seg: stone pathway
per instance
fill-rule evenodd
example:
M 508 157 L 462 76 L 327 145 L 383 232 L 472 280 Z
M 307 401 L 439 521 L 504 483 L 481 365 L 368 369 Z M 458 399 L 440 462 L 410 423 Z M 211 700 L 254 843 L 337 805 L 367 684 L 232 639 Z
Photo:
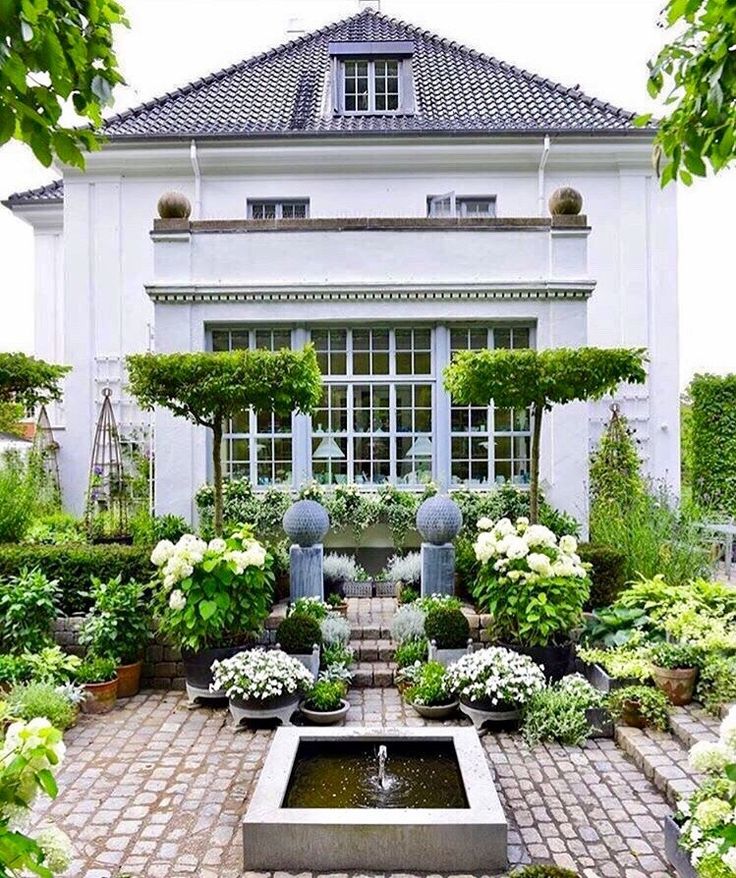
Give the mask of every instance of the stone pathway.
M 83 717 L 76 728 L 67 733 L 68 757 L 59 776 L 60 796 L 38 810 L 37 820 L 53 819 L 72 836 L 78 856 L 69 874 L 73 878 L 120 878 L 139 875 L 148 878 L 239 878 L 241 871 L 240 825 L 273 733 L 268 728 L 233 734 L 225 711 L 204 709 L 189 712 L 180 693 L 150 691 L 121 704 L 107 717 Z M 509 820 L 510 863 L 551 862 L 577 870 L 585 878 L 669 878 L 663 856 L 661 821 L 670 808 L 662 794 L 611 740 L 590 742 L 582 749 L 545 744 L 529 751 L 518 734 L 487 734 L 481 739 L 496 773 L 499 792 Z M 406 710 L 395 688 L 352 690 L 349 724 L 377 726 L 425 725 L 425 721 Z

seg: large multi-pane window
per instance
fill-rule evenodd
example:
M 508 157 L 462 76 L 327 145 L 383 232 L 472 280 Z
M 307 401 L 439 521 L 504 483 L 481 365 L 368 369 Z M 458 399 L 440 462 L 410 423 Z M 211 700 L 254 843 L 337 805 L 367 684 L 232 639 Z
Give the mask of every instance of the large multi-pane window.
M 407 487 L 422 484 L 432 478 L 434 376 L 432 366 L 432 329 L 346 328 L 312 329 L 311 335 L 325 382 L 322 404 L 312 418 L 312 476 L 322 484 L 351 483 L 368 486 L 389 482 Z
M 451 486 L 486 488 L 492 483 L 501 484 L 508 482 L 527 484 L 529 480 L 530 452 L 530 415 L 527 409 L 499 409 L 492 406 L 453 406 L 451 410 Z M 528 327 L 486 328 L 470 328 L 451 328 L 451 352 L 489 348 L 502 348 L 513 349 L 530 347 L 530 333 Z
M 530 328 L 522 326 L 490 327 L 477 325 L 444 327 L 438 349 L 435 327 L 315 327 L 296 335 L 299 342 L 311 338 L 323 376 L 323 397 L 311 419 L 301 415 L 286 418 L 244 411 L 227 425 L 223 446 L 226 476 L 249 478 L 257 487 L 289 486 L 310 477 L 325 485 L 350 483 L 369 488 L 388 483 L 412 489 L 434 478 L 451 487 L 483 488 L 507 482 L 523 485 L 529 481 L 530 421 L 528 410 L 495 409 L 491 406 L 454 406 L 441 391 L 441 375 L 449 353 L 487 348 L 522 348 L 530 346 Z M 251 329 L 212 329 L 212 350 L 256 349 L 276 350 L 293 346 L 291 328 L 257 328 Z M 449 449 L 449 471 L 438 471 L 437 459 L 447 460 L 446 452 L 436 454 L 439 448 Z
M 246 410 L 227 423 L 223 439 L 223 457 L 226 477 L 247 478 L 256 486 L 291 486 L 293 481 L 293 439 L 292 416 L 283 417 L 270 413 L 256 413 Z M 260 348 L 273 351 L 291 347 L 291 330 L 266 328 L 245 330 L 212 330 L 212 347 L 214 351 Z

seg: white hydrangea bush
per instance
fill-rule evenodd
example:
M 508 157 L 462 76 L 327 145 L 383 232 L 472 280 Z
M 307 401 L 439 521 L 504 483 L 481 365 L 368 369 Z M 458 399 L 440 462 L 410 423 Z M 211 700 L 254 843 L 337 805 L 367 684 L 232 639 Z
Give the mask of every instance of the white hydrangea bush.
M 545 678 L 541 668 L 527 656 L 501 647 L 489 647 L 466 655 L 448 667 L 447 672 L 448 684 L 453 693 L 468 702 L 487 702 L 496 707 L 520 707 L 527 703 L 531 697 L 545 687 Z
M 212 691 L 224 691 L 230 699 L 263 701 L 273 698 L 305 692 L 314 684 L 314 678 L 301 662 L 280 650 L 266 650 L 261 647 L 239 653 L 231 658 L 213 662 L 212 669 L 214 682 L 211 686 Z
M 699 875 L 718 876 L 731 873 L 736 875 L 736 843 L 733 838 L 736 825 L 736 707 L 732 707 L 721 723 L 718 740 L 714 742 L 700 741 L 693 745 L 689 753 L 689 764 L 697 771 L 707 775 L 707 779 L 689 799 L 680 802 L 677 817 L 681 827 L 680 845 L 687 851 Z
M 270 555 L 248 527 L 241 527 L 226 538 L 215 538 L 208 542 L 193 534 L 185 534 L 175 544 L 167 540 L 159 541 L 151 555 L 151 561 L 158 569 L 159 588 L 155 595 L 156 611 L 159 627 L 178 648 L 193 652 L 206 648 L 224 645 L 229 638 L 259 632 L 270 608 L 273 582 Z
M 572 535 L 557 536 L 548 528 L 539 524 L 530 524 L 528 518 L 520 517 L 514 522 L 505 517 L 494 523 L 490 518 L 480 518 L 474 549 L 480 568 L 472 593 L 481 611 L 493 615 L 496 636 L 500 639 L 529 646 L 544 646 L 569 639 L 570 631 L 581 623 L 583 607 L 590 591 L 588 569 L 579 556 L 577 539 Z

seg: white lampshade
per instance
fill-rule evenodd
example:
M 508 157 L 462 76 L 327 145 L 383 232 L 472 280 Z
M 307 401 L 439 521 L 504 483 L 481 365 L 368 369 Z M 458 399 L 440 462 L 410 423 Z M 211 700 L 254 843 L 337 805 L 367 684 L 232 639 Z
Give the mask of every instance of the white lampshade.
M 323 437 L 312 455 L 313 459 L 342 459 L 346 456 L 333 437 Z
M 420 436 L 415 439 L 405 457 L 405 458 L 418 457 L 430 457 L 432 454 L 432 443 L 430 438 L 425 436 Z

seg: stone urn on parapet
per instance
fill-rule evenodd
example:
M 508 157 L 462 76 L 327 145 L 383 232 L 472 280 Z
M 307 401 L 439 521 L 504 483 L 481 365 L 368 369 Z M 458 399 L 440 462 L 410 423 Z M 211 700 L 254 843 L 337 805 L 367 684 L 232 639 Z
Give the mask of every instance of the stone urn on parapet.
M 426 596 L 434 594 L 445 594 L 452 595 L 454 591 L 455 553 L 453 542 L 462 527 L 462 514 L 457 504 L 447 495 L 438 495 L 425 500 L 418 509 L 416 520 L 417 529 L 422 537 L 421 552 L 421 595 Z
M 304 499 L 296 502 L 285 512 L 282 522 L 283 529 L 292 542 L 290 549 L 290 598 L 292 602 L 301 597 L 316 597 L 323 601 L 323 539 L 329 529 L 329 516 L 324 506 L 317 501 Z

